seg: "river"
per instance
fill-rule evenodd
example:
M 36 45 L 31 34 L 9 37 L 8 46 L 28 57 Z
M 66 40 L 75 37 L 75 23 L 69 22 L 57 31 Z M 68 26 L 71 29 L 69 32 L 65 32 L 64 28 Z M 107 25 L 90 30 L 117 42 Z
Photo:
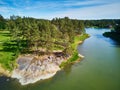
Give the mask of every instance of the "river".
M 85 58 L 80 62 L 73 65 L 67 65 L 66 68 L 60 71 L 52 78 L 46 80 L 38 81 L 37 83 L 24 86 L 21 86 L 17 79 L 8 79 L 5 77 L 1 76 L 0 79 L 0 90 L 120 90 L 120 45 L 119 45 L 114 41 L 108 38 L 106 38 L 103 36 L 102 35 L 103 32 L 109 31 L 109 29 L 99 29 L 89 28 L 85 30 L 87 31 L 86 32 L 91 35 L 91 37 L 85 40 L 82 44 L 78 46 L 78 50 L 81 54 L 85 56 Z

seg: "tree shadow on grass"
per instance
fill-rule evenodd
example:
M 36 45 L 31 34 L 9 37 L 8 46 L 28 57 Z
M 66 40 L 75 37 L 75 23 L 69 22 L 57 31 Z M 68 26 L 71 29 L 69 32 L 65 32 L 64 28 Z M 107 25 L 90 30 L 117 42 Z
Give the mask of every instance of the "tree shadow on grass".
M 10 52 L 14 53 L 13 56 L 15 56 L 15 55 L 20 53 L 24 54 L 29 53 L 29 54 L 35 52 L 28 49 L 30 48 L 27 48 L 27 45 L 25 40 L 22 40 L 18 43 L 20 44 L 19 46 L 16 40 L 12 40 L 10 41 L 7 42 L 7 41 L 2 44 L 2 48 L 3 47 L 0 51 L 1 52 Z
M 11 37 L 11 34 L 7 32 L 3 32 L 1 33 L 0 34 L 1 36 L 10 37 Z
M 2 46 L 3 46 L 3 49 L 1 50 L 0 51 L 7 52 L 13 52 L 17 50 L 17 45 L 15 43 L 11 42 L 4 42 Z
M 1 35 L 6 37 L 10 37 L 12 36 L 8 33 L 4 33 L 0 34 Z

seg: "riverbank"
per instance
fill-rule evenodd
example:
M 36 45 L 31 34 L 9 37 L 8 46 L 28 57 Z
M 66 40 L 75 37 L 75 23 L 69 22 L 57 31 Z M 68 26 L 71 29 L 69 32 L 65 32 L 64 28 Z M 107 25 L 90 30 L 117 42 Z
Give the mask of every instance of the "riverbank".
M 71 44 L 71 46 L 73 49 L 74 50 L 72 55 L 68 60 L 61 63 L 60 67 L 63 68 L 68 64 L 77 62 L 81 60 L 83 57 L 84 59 L 84 56 L 78 53 L 77 48 L 78 45 L 83 43 L 85 39 L 89 38 L 91 36 L 88 34 L 84 34 L 76 36 L 73 44 Z
M 46 79 L 50 78 L 56 74 L 56 72 L 60 70 L 60 67 L 59 66 L 64 59 L 65 61 L 64 57 L 60 56 L 62 57 L 58 57 L 57 55 L 53 54 L 49 55 L 46 55 L 38 57 L 30 55 L 28 55 L 20 56 L 17 60 L 18 67 L 17 68 L 13 70 L 12 77 L 13 78 L 17 78 L 21 84 L 22 85 L 26 85 L 28 84 L 37 82 L 37 81 Z

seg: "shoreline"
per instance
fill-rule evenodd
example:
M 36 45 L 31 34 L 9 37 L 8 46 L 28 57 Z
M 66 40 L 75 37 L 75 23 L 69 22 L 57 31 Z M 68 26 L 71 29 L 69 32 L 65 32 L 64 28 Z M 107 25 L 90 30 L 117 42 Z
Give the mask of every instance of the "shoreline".
M 33 80 L 29 82 L 25 83 L 21 80 L 20 82 L 20 80 L 18 81 L 22 84 L 20 85 L 25 85 L 32 84 L 40 80 L 43 80 L 48 79 L 53 77 L 57 72 L 49 74 L 48 74 L 44 76 L 41 76 L 37 78 L 33 81 Z
M 24 79 L 21 79 L 22 77 L 15 73 L 13 74 L 11 78 L 15 78 L 19 80 L 19 82 L 21 85 L 25 85 L 32 84 L 39 81 L 39 80 L 43 80 L 48 79 L 53 77 L 57 72 L 53 72 L 55 73 L 48 73 L 45 75 L 41 75 L 33 80 L 31 79 L 28 80 L 30 81 L 24 82 Z M 59 71 L 59 70 L 58 69 L 58 71 Z
M 43 63 L 41 67 L 45 66 L 44 69 L 45 70 L 40 70 L 40 68 L 32 71 L 32 69 L 35 69 L 32 67 L 39 68 L 35 66 L 37 65 L 32 66 L 33 64 L 30 65 L 29 63 L 29 67 L 27 70 L 25 66 L 25 69 L 20 70 L 20 64 L 18 68 L 13 70 L 11 77 L 11 78 L 15 78 L 18 79 L 20 84 L 22 85 L 26 85 L 34 83 L 40 80 L 43 80 L 48 79 L 54 76 L 58 71 L 62 70 L 63 69 L 59 66 L 64 62 L 66 62 L 70 59 L 65 60 L 64 58 L 59 64 L 55 64 L 55 61 L 49 63 L 48 61 L 46 64 L 44 64 L 45 60 Z M 79 54 L 78 57 L 79 55 L 79 59 L 78 59 L 73 62 L 70 63 L 75 63 L 80 61 L 80 58 L 83 58 L 83 55 Z M 34 63 L 39 63 L 38 59 L 37 62 Z M 29 62 L 32 62 L 33 58 L 32 60 Z M 22 59 L 24 60 L 23 57 Z M 70 56 L 69 58 L 71 58 Z
M 22 85 L 26 85 L 28 84 L 38 82 L 36 81 L 47 79 L 53 77 L 57 72 L 58 71 L 62 69 L 58 66 L 65 60 L 63 57 L 58 57 L 54 55 L 48 55 L 41 57 L 36 58 L 36 56 L 31 56 L 31 55 L 29 56 L 22 56 L 17 59 L 18 67 L 15 69 L 14 69 L 11 77 L 14 78 L 18 79 L 21 84 Z

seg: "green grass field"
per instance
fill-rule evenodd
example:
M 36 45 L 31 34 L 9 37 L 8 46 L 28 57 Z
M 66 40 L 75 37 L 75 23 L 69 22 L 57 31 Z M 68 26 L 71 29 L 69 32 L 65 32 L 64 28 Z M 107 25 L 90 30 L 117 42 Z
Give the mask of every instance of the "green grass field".
M 9 48 L 9 45 L 6 45 L 4 44 L 10 42 L 10 35 L 9 31 L 7 31 L 3 30 L 5 31 L 0 31 L 0 63 L 3 67 L 4 68 L 10 70 L 12 70 L 14 62 L 13 56 L 14 58 L 13 54 L 14 56 L 14 52 L 12 50 L 8 50 L 5 48 Z
M 74 41 L 73 45 L 72 43 L 71 45 L 72 49 L 73 47 L 75 51 L 78 45 L 79 41 L 83 41 L 90 36 L 87 34 L 81 34 L 83 35 L 79 35 L 75 36 Z

